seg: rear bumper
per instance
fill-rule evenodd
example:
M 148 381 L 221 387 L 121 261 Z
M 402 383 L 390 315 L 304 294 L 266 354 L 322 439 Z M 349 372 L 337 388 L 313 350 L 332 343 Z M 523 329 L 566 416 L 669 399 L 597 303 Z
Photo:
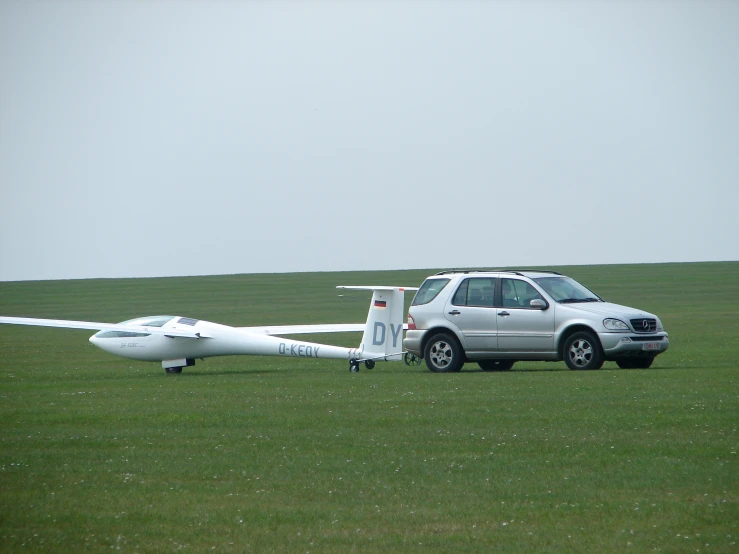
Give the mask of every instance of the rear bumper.
M 427 331 L 425 330 L 408 330 L 403 341 L 403 349 L 418 357 L 422 357 L 422 347 L 423 339 Z

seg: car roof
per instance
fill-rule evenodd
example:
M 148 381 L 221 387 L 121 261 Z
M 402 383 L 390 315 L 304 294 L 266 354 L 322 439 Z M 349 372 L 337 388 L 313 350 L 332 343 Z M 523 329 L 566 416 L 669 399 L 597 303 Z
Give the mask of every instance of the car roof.
M 533 278 L 545 276 L 558 276 L 562 275 L 561 273 L 554 271 L 535 269 L 455 269 L 436 273 L 433 277 L 440 276 L 445 276 L 463 274 L 511 274 Z

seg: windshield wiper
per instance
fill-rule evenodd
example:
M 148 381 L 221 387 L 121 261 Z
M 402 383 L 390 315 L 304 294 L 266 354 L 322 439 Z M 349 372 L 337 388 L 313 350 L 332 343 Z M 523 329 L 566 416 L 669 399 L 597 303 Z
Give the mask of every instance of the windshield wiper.
M 596 302 L 600 302 L 601 300 L 597 298 L 593 297 L 589 297 L 585 298 L 566 298 L 559 301 L 561 303 L 575 303 Z

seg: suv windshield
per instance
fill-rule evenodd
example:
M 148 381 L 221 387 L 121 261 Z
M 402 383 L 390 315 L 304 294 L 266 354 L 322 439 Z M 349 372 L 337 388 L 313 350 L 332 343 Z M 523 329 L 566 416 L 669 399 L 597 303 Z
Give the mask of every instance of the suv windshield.
M 421 285 L 412 302 L 412 305 L 422 305 L 431 302 L 441 291 L 449 283 L 450 279 L 428 279 Z
M 573 279 L 563 276 L 554 276 L 552 277 L 543 277 L 535 278 L 534 281 L 538 284 L 556 301 L 562 303 L 593 302 L 603 301 L 600 297 Z

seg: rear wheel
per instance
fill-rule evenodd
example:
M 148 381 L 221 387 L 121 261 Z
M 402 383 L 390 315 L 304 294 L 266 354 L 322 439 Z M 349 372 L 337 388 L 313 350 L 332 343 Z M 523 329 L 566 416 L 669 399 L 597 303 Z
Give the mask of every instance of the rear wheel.
M 434 335 L 425 346 L 424 356 L 427 366 L 431 372 L 459 372 L 464 364 L 464 354 L 461 347 L 455 338 L 445 333 Z
M 592 333 L 585 331 L 581 331 L 573 334 L 566 339 L 563 350 L 564 360 L 569 369 L 576 370 L 593 370 L 601 368 L 604 362 L 602 349 L 598 340 Z
M 511 369 L 515 362 L 515 360 L 481 360 L 477 362 L 479 366 L 483 371 L 506 371 Z

